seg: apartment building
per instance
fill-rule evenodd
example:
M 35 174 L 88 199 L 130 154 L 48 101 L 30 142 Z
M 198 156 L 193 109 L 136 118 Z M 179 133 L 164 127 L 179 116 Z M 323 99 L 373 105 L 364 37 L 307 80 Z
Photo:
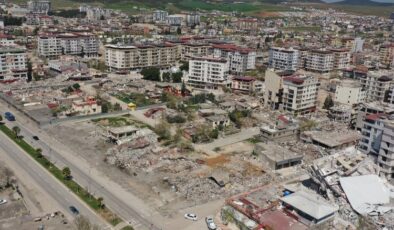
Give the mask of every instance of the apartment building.
M 390 104 L 394 104 L 394 86 L 391 86 L 386 92 L 384 98 L 383 102 L 384 101 L 386 103 Z
M 110 71 L 124 71 L 135 70 L 143 68 L 152 66 L 163 67 L 170 67 L 176 63 L 177 49 L 176 45 L 170 45 L 167 44 L 163 45 L 141 45 L 137 46 L 125 45 L 105 45 L 105 54 L 106 64 Z
M 336 86 L 335 96 L 334 101 L 342 104 L 353 105 L 361 103 L 365 101 L 366 96 L 366 92 L 364 88 L 360 82 L 355 80 L 344 80 L 340 82 L 340 84 Z
M 50 16 L 45 15 L 41 14 L 33 14 L 31 13 L 26 15 L 26 22 L 24 22 L 28 25 L 32 25 L 47 26 L 52 26 L 54 25 L 54 21 L 52 17 Z
M 276 72 L 272 69 L 268 69 L 265 73 L 265 91 L 263 96 L 264 106 L 273 109 L 279 109 L 280 105 L 282 105 L 283 87 L 283 77 L 287 76 L 291 76 L 292 73 L 288 72 Z
M 366 101 L 370 102 L 373 101 L 380 101 L 380 102 L 384 101 L 386 95 L 390 87 L 393 86 L 394 82 L 394 77 L 392 73 L 385 71 L 369 71 L 365 77 L 360 77 L 359 79 L 362 85 L 366 92 Z
M 62 54 L 61 40 L 57 36 L 52 34 L 47 34 L 49 35 L 42 35 L 38 36 L 38 52 L 40 56 L 51 59 L 56 58 Z
M 194 13 L 190 13 L 186 15 L 186 23 L 188 26 L 192 26 L 199 25 L 200 23 L 200 14 L 196 12 L 192 12 Z
M 356 118 L 353 123 L 352 125 L 357 131 L 361 131 L 364 122 L 367 116 L 375 114 L 380 114 L 393 115 L 394 113 L 394 105 L 386 103 L 380 102 L 374 101 L 376 102 L 368 102 L 362 103 L 356 107 L 357 111 Z
M 229 71 L 234 74 L 242 74 L 248 70 L 255 69 L 256 51 L 252 49 L 240 47 L 233 44 L 215 44 L 211 47 L 213 48 L 213 53 L 214 57 L 223 58 L 227 60 L 229 64 Z
M 0 34 L 0 46 L 15 46 L 15 40 L 13 36 L 4 34 Z
M 168 24 L 172 26 L 180 26 L 184 24 L 185 20 L 185 15 L 181 14 L 176 14 L 174 15 L 168 15 L 166 19 L 167 23 Z
M 381 67 L 389 69 L 393 67 L 394 67 L 394 43 L 390 43 L 392 44 L 387 44 L 380 46 L 379 51 L 379 59 L 381 66 Z
M 242 30 L 246 30 L 250 31 L 253 30 L 257 30 L 258 28 L 258 20 L 255 18 L 242 18 L 244 19 L 239 19 L 236 23 L 236 25 L 237 29 Z
M 62 52 L 63 54 L 74 55 L 80 55 L 86 57 L 96 57 L 98 56 L 99 46 L 99 42 L 98 38 L 94 35 L 90 33 L 66 33 L 59 35 Z
M 231 79 L 231 89 L 235 91 L 248 92 L 246 93 L 257 92 L 261 92 L 263 87 L 263 83 L 260 81 L 256 80 L 256 78 L 245 76 L 232 76 Z
M 228 78 L 228 74 L 229 64 L 227 60 L 223 58 L 219 58 L 209 56 L 205 57 L 192 57 L 189 61 L 189 71 L 187 83 L 191 87 L 203 89 L 217 89 L 223 86 L 227 87 L 231 87 L 231 82 Z
M 47 14 L 51 9 L 51 2 L 47 0 L 32 0 L 34 1 L 29 1 L 27 4 L 28 7 L 27 7 L 30 13 Z
M 310 50 L 308 53 L 306 60 L 305 67 L 306 70 L 316 72 L 323 73 L 327 73 L 333 70 L 334 66 L 334 55 L 331 51 L 325 50 Z
M 26 50 L 21 48 L 13 47 L 9 46 L 7 47 L 0 47 L 0 81 L 14 80 L 21 79 L 26 79 L 27 77 L 27 57 Z
M 318 90 L 320 84 L 318 79 L 316 77 L 303 75 L 291 75 L 293 76 L 283 77 L 283 109 L 287 111 L 291 112 L 295 114 L 306 114 L 315 111 L 317 102 L 317 98 Z
M 333 54 L 333 69 L 340 70 L 348 68 L 351 60 L 351 54 L 349 50 L 347 49 L 330 49 L 330 50 Z
M 153 21 L 156 22 L 165 22 L 167 20 L 167 16 L 169 15 L 167 11 L 159 10 L 155 10 L 153 13 Z
M 299 51 L 295 49 L 291 48 L 272 47 L 269 51 L 269 67 L 274 69 L 277 70 L 283 70 L 283 71 L 287 70 L 296 71 L 298 67 L 299 53 Z
M 182 60 L 188 60 L 189 57 L 198 57 L 207 56 L 211 47 L 211 46 L 207 44 L 195 43 L 183 43 L 185 44 L 181 44 L 181 56 L 180 56 Z
M 98 38 L 94 35 L 89 33 L 65 33 L 61 34 L 56 34 L 40 35 L 38 38 L 38 52 L 40 56 L 50 58 L 50 59 L 55 58 L 63 54 L 74 55 L 80 55 L 86 57 L 94 57 L 98 56 L 99 46 L 99 42 Z
M 380 176 L 383 176 L 390 180 L 394 178 L 394 118 L 390 116 L 389 115 L 388 119 L 383 120 L 383 132 L 380 147 L 378 154 L 378 157 L 377 162 L 379 166 L 380 172 Z

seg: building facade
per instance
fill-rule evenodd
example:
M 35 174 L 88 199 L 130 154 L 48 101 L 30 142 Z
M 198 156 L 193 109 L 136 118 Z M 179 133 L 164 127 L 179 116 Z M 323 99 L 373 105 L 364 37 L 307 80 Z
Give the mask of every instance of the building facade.
M 234 74 L 242 74 L 248 70 L 255 69 L 256 51 L 252 49 L 240 47 L 232 44 L 217 44 L 212 46 L 213 48 L 213 55 L 219 58 L 223 58 L 227 60 L 229 64 L 229 71 Z
M 231 87 L 231 82 L 228 78 L 228 73 L 229 65 L 227 60 L 222 58 L 208 57 L 194 57 L 189 60 L 189 71 L 187 84 L 192 87 L 196 88 L 205 89 L 217 89 L 222 86 L 227 87 Z
M 366 92 L 364 88 L 361 84 L 360 82 L 352 80 L 344 80 L 338 85 L 337 85 L 335 93 L 335 97 L 334 101 L 343 104 L 352 105 L 361 103 L 365 101 L 366 96 Z
M 272 47 L 269 52 L 269 67 L 272 68 L 276 70 L 283 70 L 283 71 L 287 70 L 296 71 L 298 67 L 299 54 L 298 50 L 292 48 L 288 48 Z
M 21 48 L 11 47 L 0 47 L 0 81 L 14 80 L 23 79 L 27 79 L 27 57 L 26 50 Z
M 306 70 L 316 72 L 323 73 L 327 73 L 333 70 L 334 66 L 334 56 L 332 52 L 331 51 L 323 50 L 310 50 L 308 53 L 306 60 L 305 67 Z

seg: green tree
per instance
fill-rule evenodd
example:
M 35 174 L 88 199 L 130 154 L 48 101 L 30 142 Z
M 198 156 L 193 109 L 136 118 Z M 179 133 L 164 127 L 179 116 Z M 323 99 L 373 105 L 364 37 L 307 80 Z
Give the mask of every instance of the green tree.
M 171 82 L 171 73 L 170 72 L 166 72 L 164 73 L 163 73 L 162 77 L 164 82 Z
M 325 100 L 324 102 L 323 109 L 327 109 L 327 110 L 331 108 L 333 105 L 334 107 L 334 103 L 332 99 L 331 95 L 328 95 Z
M 3 120 L 3 118 L 0 114 L 0 124 L 2 124 Z
M 185 61 L 183 61 L 180 67 L 180 70 L 183 71 L 188 71 L 189 69 L 189 62 Z
M 177 29 L 177 33 L 179 36 L 182 32 L 181 28 L 179 26 Z
M 42 153 L 42 149 L 41 148 L 37 148 L 36 150 L 37 156 L 38 158 L 42 158 L 43 157 Z
M 29 59 L 27 62 L 27 80 L 29 83 L 32 79 L 32 64 Z
M 77 83 L 76 83 L 72 85 L 72 88 L 76 90 L 79 90 L 80 89 L 80 85 Z
M 71 179 L 71 171 L 69 167 L 64 167 L 62 170 L 62 174 L 64 179 L 68 180 Z
M 14 126 L 12 129 L 13 132 L 16 138 L 19 138 L 19 135 L 21 130 L 18 126 Z
M 99 204 L 99 208 L 102 209 L 105 207 L 103 200 L 104 200 L 103 197 L 98 197 L 97 200 Z
M 182 82 L 182 78 L 183 74 L 182 72 L 175 72 L 177 73 L 173 73 L 172 76 L 172 80 L 174 83 L 178 83 Z
M 160 123 L 156 125 L 154 129 L 156 133 L 161 139 L 165 139 L 166 140 L 170 139 L 171 135 L 170 130 L 170 125 L 163 119 Z
M 143 75 L 143 79 L 154 81 L 160 81 L 160 69 L 156 67 L 147 67 L 149 68 L 145 68 L 141 71 L 141 75 Z

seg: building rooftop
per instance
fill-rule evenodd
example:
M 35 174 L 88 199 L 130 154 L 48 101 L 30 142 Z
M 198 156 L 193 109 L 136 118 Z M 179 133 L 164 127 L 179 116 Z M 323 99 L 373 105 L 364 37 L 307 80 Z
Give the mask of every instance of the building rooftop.
M 110 132 L 114 134 L 121 134 L 130 132 L 134 132 L 139 131 L 137 130 L 139 129 L 134 126 L 125 126 L 123 127 L 114 127 L 109 129 L 109 133 Z
M 261 153 L 265 155 L 268 158 L 275 162 L 280 163 L 283 161 L 287 161 L 290 159 L 297 159 L 302 160 L 303 156 L 288 149 L 284 148 L 279 145 L 270 143 L 257 143 L 256 145 L 262 149 L 263 149 Z
M 308 215 L 318 220 L 333 214 L 338 210 L 338 208 L 330 204 L 318 195 L 310 192 L 303 191 L 299 191 L 286 196 L 279 199 Z

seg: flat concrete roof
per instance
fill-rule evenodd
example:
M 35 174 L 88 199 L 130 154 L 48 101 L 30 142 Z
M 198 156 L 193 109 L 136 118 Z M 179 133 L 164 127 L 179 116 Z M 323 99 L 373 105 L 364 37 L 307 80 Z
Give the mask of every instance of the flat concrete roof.
M 114 134 L 121 134 L 130 132 L 134 132 L 138 130 L 139 129 L 134 126 L 126 126 L 122 127 L 118 127 L 110 128 L 109 131 L 110 132 Z
M 330 215 L 336 212 L 339 208 L 330 204 L 323 198 L 316 194 L 309 192 L 303 191 L 299 191 L 286 196 L 279 199 L 308 215 L 318 220 Z
M 268 158 L 277 163 L 285 162 L 289 160 L 302 160 L 303 156 L 304 155 L 299 154 L 288 149 L 287 149 L 275 144 L 261 143 L 260 143 L 255 144 L 263 149 L 264 149 L 261 153 L 265 155 Z

